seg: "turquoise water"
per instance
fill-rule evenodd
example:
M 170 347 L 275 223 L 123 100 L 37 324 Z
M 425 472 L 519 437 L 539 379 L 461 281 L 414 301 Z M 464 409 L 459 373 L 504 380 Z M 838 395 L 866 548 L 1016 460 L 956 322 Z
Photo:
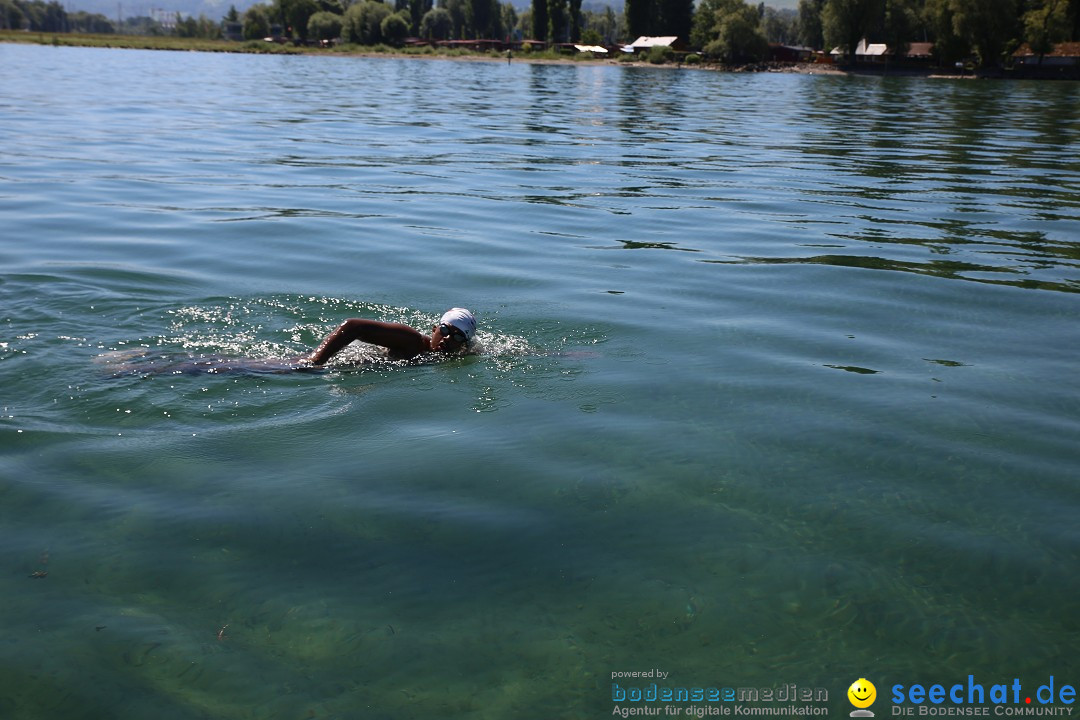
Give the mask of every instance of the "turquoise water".
M 1077 684 L 1080 418 L 1080 84 L 707 73 L 689 70 L 384 59 L 238 56 L 0 45 L 0 223 L 0 601 L 0 714 L 5 718 L 595 718 L 612 716 L 612 673 L 661 668 L 675 685 L 828 688 L 831 717 L 851 711 L 844 691 L 859 676 L 877 683 L 881 718 L 890 685 L 963 681 Z M 482 353 L 436 364 L 361 363 L 363 347 L 323 374 L 113 374 L 118 363 L 145 356 L 277 359 L 304 353 L 348 316 L 400 321 L 424 329 L 455 304 L 478 313 Z

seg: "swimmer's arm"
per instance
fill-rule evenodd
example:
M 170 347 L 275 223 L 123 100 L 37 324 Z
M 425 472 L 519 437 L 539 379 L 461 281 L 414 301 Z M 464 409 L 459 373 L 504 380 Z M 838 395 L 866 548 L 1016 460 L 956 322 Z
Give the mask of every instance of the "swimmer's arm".
M 413 328 L 403 324 L 382 322 L 359 318 L 354 318 L 346 321 L 327 337 L 318 348 L 307 358 L 310 363 L 317 366 L 324 364 L 349 344 L 356 340 L 385 347 L 389 349 L 393 355 L 408 359 L 425 352 L 430 349 L 428 339 Z

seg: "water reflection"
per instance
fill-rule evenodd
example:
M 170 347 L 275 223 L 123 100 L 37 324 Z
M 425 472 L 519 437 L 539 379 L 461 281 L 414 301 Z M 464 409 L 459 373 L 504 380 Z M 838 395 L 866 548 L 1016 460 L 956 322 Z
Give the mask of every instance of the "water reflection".
M 1069 270 L 1075 269 L 1078 197 L 1073 189 L 1080 178 L 1080 155 L 1061 152 L 1061 146 L 1076 142 L 1076 133 L 1062 130 L 1075 123 L 1074 88 L 1049 88 L 1037 94 L 1020 85 L 1016 91 L 975 84 L 948 84 L 897 78 L 836 78 L 806 85 L 802 100 L 807 119 L 791 149 L 810 158 L 820 167 L 821 187 L 802 192 L 809 202 L 833 206 L 828 236 L 844 242 L 855 256 L 834 255 L 806 258 L 766 257 L 742 261 L 824 263 L 925 273 L 960 279 L 1073 292 L 1078 285 Z M 1049 137 L 1024 119 L 1059 118 L 1049 136 L 1056 145 L 1052 150 L 1045 145 Z M 932 259 L 913 261 L 909 248 L 922 245 L 931 254 L 953 256 L 948 262 Z
M 619 126 L 624 133 L 635 135 L 642 133 L 648 134 L 664 128 L 686 116 L 684 92 L 686 92 L 685 74 L 678 70 L 646 68 L 626 68 L 618 77 L 618 106 L 620 111 Z
M 959 261 L 933 260 L 923 263 L 908 262 L 873 256 L 849 255 L 819 255 L 807 257 L 748 257 L 737 260 L 702 260 L 707 263 L 728 264 L 795 265 L 826 265 L 877 270 L 887 270 L 920 274 L 958 280 L 966 280 L 989 284 L 1065 292 L 1080 292 L 1080 282 L 1075 280 L 1053 281 L 1014 276 L 1024 274 L 1022 269 L 973 264 Z M 1050 269 L 1057 263 L 1048 263 L 1038 267 Z

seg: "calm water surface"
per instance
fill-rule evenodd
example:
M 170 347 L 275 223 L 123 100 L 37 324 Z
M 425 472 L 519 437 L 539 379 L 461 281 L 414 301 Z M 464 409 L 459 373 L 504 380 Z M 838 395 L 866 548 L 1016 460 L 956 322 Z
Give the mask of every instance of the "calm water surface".
M 847 716 L 846 687 L 859 676 L 877 683 L 881 717 L 893 684 L 961 682 L 1079 683 L 1080 438 L 1080 84 L 708 73 L 682 70 L 382 59 L 237 56 L 0 45 L 0 528 L 0 714 L 5 718 L 598 718 L 612 716 L 611 673 L 661 668 L 674 686 L 826 687 L 830 717 Z M 471 307 L 481 319 L 481 354 L 436 364 L 342 363 L 322 374 L 118 374 L 118 365 L 217 356 L 269 360 L 304 353 L 348 316 L 428 325 L 453 304 Z

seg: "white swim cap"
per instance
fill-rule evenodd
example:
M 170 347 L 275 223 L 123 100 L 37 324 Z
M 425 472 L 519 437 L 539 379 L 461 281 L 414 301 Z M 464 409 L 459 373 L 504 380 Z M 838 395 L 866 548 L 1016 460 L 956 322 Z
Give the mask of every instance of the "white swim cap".
M 475 334 L 476 330 L 476 320 L 473 314 L 469 310 L 462 308 L 452 308 L 442 315 L 440 323 L 447 324 L 457 328 L 463 332 L 467 339 L 471 341 Z

